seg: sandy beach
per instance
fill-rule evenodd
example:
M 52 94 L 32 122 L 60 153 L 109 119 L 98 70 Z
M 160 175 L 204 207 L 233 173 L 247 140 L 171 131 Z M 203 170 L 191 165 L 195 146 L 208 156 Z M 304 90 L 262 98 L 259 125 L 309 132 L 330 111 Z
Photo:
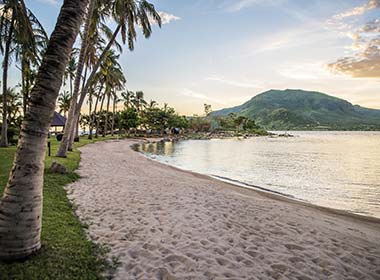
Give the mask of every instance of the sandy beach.
M 100 142 L 82 147 L 81 163 L 78 172 L 82 178 L 67 187 L 68 196 L 75 206 L 76 212 L 82 222 L 88 225 L 88 234 L 92 240 L 110 248 L 109 257 L 118 257 L 119 265 L 115 273 L 115 279 L 312 279 L 380 279 L 380 226 L 379 222 L 339 214 L 253 191 L 237 187 L 206 176 L 184 171 L 153 161 L 134 151 L 129 146 L 136 142 L 132 140 Z

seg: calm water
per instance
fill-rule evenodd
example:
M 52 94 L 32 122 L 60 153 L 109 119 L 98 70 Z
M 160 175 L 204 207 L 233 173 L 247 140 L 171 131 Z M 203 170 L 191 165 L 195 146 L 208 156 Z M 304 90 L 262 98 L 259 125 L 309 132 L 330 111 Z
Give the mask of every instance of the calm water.
M 380 217 L 380 132 L 291 132 L 297 137 L 291 138 L 263 138 L 216 140 L 190 140 L 177 143 L 149 144 L 141 146 L 139 150 L 160 161 L 184 169 L 206 174 L 227 178 L 251 185 L 258 186 L 319 205 L 345 210 L 364 215 Z

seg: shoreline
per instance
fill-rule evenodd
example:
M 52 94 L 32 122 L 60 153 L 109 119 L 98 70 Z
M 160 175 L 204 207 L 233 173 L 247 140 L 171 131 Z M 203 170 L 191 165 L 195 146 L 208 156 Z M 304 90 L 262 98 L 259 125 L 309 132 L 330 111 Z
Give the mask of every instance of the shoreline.
M 130 146 L 133 151 L 138 153 L 142 155 L 146 158 L 153 161 L 175 169 L 181 171 L 186 172 L 190 174 L 195 174 L 219 181 L 231 185 L 231 186 L 253 191 L 270 198 L 288 202 L 291 203 L 296 203 L 304 206 L 334 214 L 343 216 L 364 221 L 372 223 L 376 223 L 380 225 L 380 218 L 377 217 L 364 215 L 355 213 L 348 210 L 341 209 L 324 206 L 320 205 L 294 197 L 294 196 L 271 190 L 263 187 L 252 185 L 236 180 L 230 178 L 224 177 L 217 175 L 212 175 L 204 174 L 185 169 L 180 168 L 152 158 L 147 154 L 141 151 L 136 150 L 135 146 L 138 146 L 144 144 L 152 144 L 161 143 L 166 141 L 165 139 L 153 138 L 153 142 L 148 138 L 144 139 L 140 139 L 139 143 L 135 143 Z M 189 139 L 180 139 L 179 141 L 184 141 Z M 208 139 L 201 139 L 204 140 Z
M 380 273 L 380 225 L 360 218 L 341 215 L 301 204 L 278 196 L 236 186 L 202 174 L 182 170 L 153 160 L 131 149 L 134 140 L 104 141 L 81 148 L 82 156 L 79 172 L 81 179 L 67 187 L 68 196 L 74 205 L 79 219 L 88 225 L 87 234 L 94 242 L 109 248 L 108 258 L 117 258 L 119 263 L 115 279 L 307 279 L 318 279 L 322 278 L 341 279 L 355 278 L 376 279 Z

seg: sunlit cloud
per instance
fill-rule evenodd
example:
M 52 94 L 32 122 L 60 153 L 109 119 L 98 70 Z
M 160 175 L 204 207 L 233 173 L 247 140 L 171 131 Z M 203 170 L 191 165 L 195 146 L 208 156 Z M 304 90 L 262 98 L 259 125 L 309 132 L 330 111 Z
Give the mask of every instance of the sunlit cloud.
M 331 75 L 324 66 L 324 63 L 318 62 L 304 62 L 300 63 L 287 64 L 283 65 L 278 69 L 279 74 L 289 79 L 298 80 L 307 80 L 305 81 L 326 79 L 331 77 Z
M 38 0 L 39 2 L 48 4 L 53 5 L 57 5 L 62 1 L 60 0 Z
M 226 79 L 222 77 L 216 76 L 211 76 L 204 79 L 207 81 L 212 81 L 220 83 L 226 85 L 243 88 L 261 88 L 264 86 L 263 82 L 259 81 L 238 81 L 234 80 Z
M 286 0 L 233 0 L 231 1 L 227 1 L 223 2 L 222 7 L 224 9 L 229 12 L 237 12 L 255 5 L 277 6 L 281 5 L 286 2 L 288 1 Z
M 373 9 L 380 8 L 380 0 L 369 0 L 368 2 L 360 6 L 355 7 L 352 9 L 336 15 L 333 18 L 336 20 L 341 20 L 348 17 L 358 16 L 363 14 L 368 11 Z
M 161 11 L 159 12 L 158 12 L 161 18 L 162 24 L 168 24 L 174 21 L 177 21 L 181 19 L 181 18 L 172 14 Z
M 223 101 L 220 99 L 210 97 L 210 96 L 203 93 L 197 92 L 193 90 L 185 88 L 183 89 L 182 89 L 180 93 L 181 95 L 195 99 L 203 100 L 201 101 L 204 102 L 212 102 L 217 104 L 226 105 L 229 103 L 224 101 Z
M 333 72 L 346 74 L 351 76 L 355 78 L 380 78 L 380 37 L 372 39 L 364 50 L 355 55 L 350 57 L 346 57 L 339 59 L 334 63 L 328 64 L 328 68 L 330 68 Z

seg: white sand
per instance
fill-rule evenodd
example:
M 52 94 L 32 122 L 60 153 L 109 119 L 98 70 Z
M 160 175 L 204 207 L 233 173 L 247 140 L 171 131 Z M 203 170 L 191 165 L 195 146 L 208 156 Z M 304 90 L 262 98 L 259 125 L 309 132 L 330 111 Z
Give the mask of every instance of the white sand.
M 347 217 L 284 200 L 272 198 L 254 191 L 242 189 L 207 177 L 175 169 L 148 159 L 130 149 L 132 141 L 124 140 L 117 142 L 101 142 L 81 147 L 82 157 L 79 173 L 83 178 L 68 187 L 69 197 L 77 207 L 76 211 L 81 220 L 89 225 L 88 233 L 93 240 L 110 248 L 109 256 L 119 258 L 120 264 L 115 275 L 115 279 L 380 279 L 380 224 Z

